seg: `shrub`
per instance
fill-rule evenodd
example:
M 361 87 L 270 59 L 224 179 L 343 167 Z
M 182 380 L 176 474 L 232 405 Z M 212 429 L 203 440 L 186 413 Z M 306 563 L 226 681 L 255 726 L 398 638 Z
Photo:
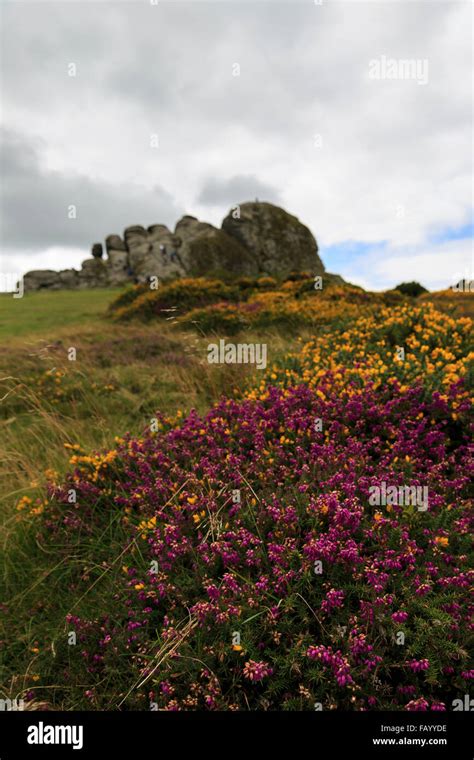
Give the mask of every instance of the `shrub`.
M 114 673 L 119 656 L 131 664 L 130 686 L 120 686 L 125 706 L 132 709 L 152 700 L 165 710 L 208 709 L 313 709 L 316 701 L 326 709 L 412 709 L 414 702 L 426 709 L 444 709 L 454 696 L 465 693 L 469 676 L 465 646 L 469 623 L 468 435 L 461 425 L 467 423 L 468 403 L 458 396 L 461 385 L 453 385 L 446 401 L 436 393 L 426 399 L 420 387 L 395 392 L 384 400 L 369 382 L 363 390 L 350 383 L 344 395 L 335 392 L 330 371 L 315 391 L 303 385 L 286 390 L 268 387 L 258 400 L 219 402 L 203 419 L 193 412 L 178 428 L 163 421 L 161 433 L 123 440 L 108 455 L 72 456 L 74 471 L 63 486 L 53 486 L 45 523 L 63 549 L 108 524 L 110 509 L 120 515 L 128 536 L 120 556 L 124 568 L 109 604 L 114 613 L 85 618 L 77 611 L 66 620 L 81 642 L 83 669 L 74 675 L 78 683 L 88 683 L 97 709 L 105 706 L 100 685 Z M 369 488 L 384 481 L 395 484 L 412 483 L 429 488 L 429 510 L 420 513 L 414 505 L 370 506 Z M 67 502 L 71 486 L 77 493 L 77 505 Z M 57 664 L 69 672 L 68 652 Z M 73 593 L 81 595 L 80 569 Z M 454 408 L 458 417 L 454 428 L 448 424 Z M 316 418 L 324 421 L 323 430 L 314 429 Z
M 149 286 L 145 284 L 139 284 L 131 287 L 127 287 L 120 295 L 111 302 L 108 308 L 108 312 L 113 312 L 123 307 L 128 306 L 139 296 L 149 291 Z
M 417 297 L 422 294 L 428 292 L 420 283 L 414 281 L 407 283 L 402 283 L 394 289 L 398 291 L 405 295 L 413 297 Z
M 133 318 L 139 318 L 143 320 L 148 320 L 154 318 L 165 318 L 174 313 L 178 314 L 195 307 L 218 301 L 226 300 L 235 301 L 239 299 L 239 289 L 234 285 L 228 285 L 217 279 L 199 278 L 183 278 L 153 290 L 147 288 L 127 306 L 118 307 L 114 312 L 114 318 L 120 320 L 127 320 Z

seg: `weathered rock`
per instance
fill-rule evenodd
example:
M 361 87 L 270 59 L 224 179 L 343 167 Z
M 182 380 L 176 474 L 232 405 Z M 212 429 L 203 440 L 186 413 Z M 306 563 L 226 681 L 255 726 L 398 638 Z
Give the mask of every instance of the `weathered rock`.
M 184 215 L 177 223 L 175 227 L 174 236 L 184 241 L 199 234 L 204 231 L 217 229 L 207 222 L 202 222 L 190 215 Z
M 110 249 L 108 252 L 108 280 L 111 285 L 118 285 L 124 283 L 130 280 L 129 269 L 128 252 L 125 250 L 114 250 Z
M 168 232 L 168 235 L 162 237 L 152 243 L 151 253 L 156 267 L 157 265 L 161 277 L 180 276 L 184 276 L 188 273 L 182 265 L 179 253 L 179 246 L 176 245 L 176 240 L 172 234 Z
M 225 277 L 229 275 L 258 275 L 258 266 L 255 257 L 237 241 L 229 236 L 223 230 L 214 229 L 201 231 L 203 232 L 188 240 L 185 244 L 185 253 L 188 273 L 192 276 L 200 276 L 204 275 L 220 277 Z
M 121 239 L 119 235 L 113 234 L 106 237 L 106 249 L 108 254 L 110 250 L 120 251 L 126 251 L 127 249 L 125 242 Z
M 186 215 L 177 222 L 172 240 L 172 248 L 170 252 L 171 257 L 177 259 L 180 265 L 186 273 L 190 274 L 197 269 L 193 265 L 193 258 L 191 252 L 191 243 L 199 237 L 203 237 L 207 235 L 211 236 L 218 232 L 217 228 L 206 222 L 201 222 L 192 216 Z
M 147 240 L 147 232 L 144 227 L 139 225 L 135 225 L 125 229 L 124 233 L 124 237 L 126 245 L 128 249 L 141 245 Z
M 60 285 L 59 272 L 51 270 L 32 270 L 24 275 L 23 281 L 24 291 L 46 289 L 52 289 L 56 288 Z
M 141 244 L 130 247 L 128 255 L 129 272 L 130 276 L 134 282 L 146 282 L 148 277 L 152 275 L 158 276 L 157 265 L 152 254 L 152 244 L 146 241 Z
M 106 263 L 101 259 L 94 258 L 92 259 L 88 259 L 82 262 L 81 269 L 78 275 L 79 280 L 78 287 L 82 288 L 89 287 L 97 287 L 107 285 L 108 276 L 108 269 Z
M 240 218 L 234 218 L 233 212 L 229 213 L 222 222 L 222 229 L 229 235 L 254 254 L 260 272 L 281 277 L 292 271 L 306 271 L 312 274 L 323 274 L 324 267 L 318 255 L 318 246 L 310 230 L 295 217 L 289 214 L 283 209 L 272 204 L 260 202 L 247 202 L 240 205 Z
M 134 268 L 132 260 L 132 254 L 136 259 L 141 261 L 148 253 L 150 249 L 150 244 L 148 240 L 148 234 L 144 227 L 136 225 L 125 229 L 124 233 L 124 237 L 127 249 L 129 253 L 129 261 L 132 269 Z
M 132 225 L 124 229 L 124 237 L 126 240 L 127 236 L 139 234 L 137 235 L 145 235 L 146 237 L 147 232 L 145 228 L 141 225 Z
M 73 269 L 66 269 L 68 270 L 63 270 L 58 273 L 59 277 L 60 284 L 62 288 L 74 288 L 78 286 L 79 282 L 79 274 L 77 270 Z
M 125 250 L 112 250 L 112 249 L 108 251 L 108 263 L 111 269 L 120 269 L 127 268 L 128 262 L 128 252 Z
M 128 282 L 144 283 L 151 277 L 166 278 L 185 276 L 253 276 L 264 273 L 279 277 L 297 271 L 318 275 L 324 273 L 324 267 L 319 257 L 317 244 L 311 232 L 299 220 L 282 209 L 269 203 L 251 202 L 232 207 L 240 210 L 240 218 L 235 218 L 231 212 L 223 221 L 221 230 L 190 215 L 183 216 L 177 223 L 173 232 L 164 224 L 155 224 L 148 227 L 133 225 L 124 229 L 124 239 L 115 234 L 106 237 L 107 260 L 102 259 L 103 249 L 101 242 L 92 246 L 92 258 L 84 261 L 79 272 L 73 269 L 56 272 L 50 270 L 29 272 L 24 278 L 25 290 L 51 289 L 116 285 Z M 338 275 L 327 275 L 328 280 Z
M 165 237 L 173 235 L 166 225 L 160 224 L 155 225 L 151 225 L 148 229 L 148 240 L 152 241 L 156 240 L 160 240 Z
M 158 277 L 161 275 L 158 257 L 154 256 L 148 247 L 146 254 L 140 254 L 133 250 L 129 252 L 129 260 L 130 264 L 129 269 L 130 276 L 134 282 L 141 283 L 146 283 L 149 277 Z
M 152 248 L 152 244 L 148 240 L 143 238 L 141 243 L 138 243 L 130 246 L 129 251 L 129 257 L 131 263 L 133 259 L 144 258 L 150 253 Z

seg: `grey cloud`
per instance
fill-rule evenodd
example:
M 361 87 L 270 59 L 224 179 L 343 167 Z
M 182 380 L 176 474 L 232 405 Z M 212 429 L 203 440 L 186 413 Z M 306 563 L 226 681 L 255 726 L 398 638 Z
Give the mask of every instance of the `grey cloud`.
M 253 175 L 236 175 L 227 180 L 226 179 L 210 178 L 205 182 L 196 202 L 206 205 L 213 206 L 231 205 L 232 203 L 243 202 L 247 200 L 253 200 L 257 197 L 262 201 L 266 201 L 278 203 L 281 201 L 279 192 Z
M 287 206 L 320 236 L 332 242 L 352 236 L 373 240 L 418 241 L 434 221 L 453 226 L 469 199 L 471 179 L 469 78 L 464 73 L 470 63 L 469 8 L 463 3 L 404 2 L 295 2 L 184 2 L 161 0 L 153 7 L 147 2 L 4 2 L 1 46 L 2 102 L 5 120 L 14 132 L 42 136 L 42 144 L 11 138 L 4 159 L 4 238 L 12 247 L 38 251 L 54 244 L 85 246 L 132 223 L 174 222 L 181 213 L 205 214 L 216 224 L 231 204 L 258 196 Z M 412 82 L 369 81 L 368 62 L 382 55 L 430 59 L 430 83 L 424 88 Z M 150 160 L 149 135 L 159 133 L 160 149 Z M 78 205 L 78 219 L 70 222 L 65 211 L 69 202 Z M 392 210 L 401 202 L 406 208 L 406 221 L 399 221 Z M 78 77 L 71 80 L 65 71 L 70 60 L 78 65 Z M 52 161 L 59 171 L 45 170 L 42 159 Z M 232 63 L 241 64 L 240 77 L 232 77 Z M 314 148 L 314 134 L 323 136 L 322 148 Z M 117 181 L 93 180 L 100 168 L 101 175 Z M 161 186 L 150 192 L 157 176 Z
M 0 168 L 3 179 L 0 191 L 0 206 L 2 214 L 1 243 L 4 248 L 36 249 L 46 246 L 62 245 L 69 247 L 89 246 L 95 241 L 101 240 L 110 233 L 121 233 L 124 227 L 134 224 L 173 223 L 180 214 L 172 197 L 161 186 L 155 186 L 151 192 L 146 188 L 130 184 L 116 185 L 77 174 L 66 174 L 41 168 L 39 154 L 42 146 L 41 141 L 30 142 L 22 135 L 4 130 L 1 136 Z M 68 219 L 68 208 L 71 204 L 77 208 L 77 219 Z

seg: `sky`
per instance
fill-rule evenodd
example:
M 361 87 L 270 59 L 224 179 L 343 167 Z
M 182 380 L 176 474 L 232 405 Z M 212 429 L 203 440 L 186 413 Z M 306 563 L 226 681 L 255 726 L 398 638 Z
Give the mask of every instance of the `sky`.
M 133 224 L 165 223 L 172 228 L 182 215 L 191 214 L 218 226 L 233 205 L 257 198 L 280 205 L 312 229 L 326 269 L 364 287 L 378 290 L 416 279 L 431 289 L 444 288 L 464 277 L 473 278 L 472 113 L 472 4 L 467 0 L 300 1 L 249 0 L 208 2 L 172 0 L 62 0 L 58 2 L 0 0 L 1 32 L 0 272 L 21 274 L 32 269 L 80 267 L 92 244 Z

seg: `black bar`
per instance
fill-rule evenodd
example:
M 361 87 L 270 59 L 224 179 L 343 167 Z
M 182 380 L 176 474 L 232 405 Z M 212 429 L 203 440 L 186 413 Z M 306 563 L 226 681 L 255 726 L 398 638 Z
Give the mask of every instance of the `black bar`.
M 92 758 L 105 751 L 104 758 L 134 758 L 147 753 L 150 758 L 181 757 L 183 753 L 223 758 L 238 751 L 244 759 L 254 757 L 257 751 L 267 760 L 275 750 L 279 754 L 290 742 L 292 754 L 306 755 L 310 760 L 340 756 L 351 758 L 363 757 L 388 758 L 449 758 L 453 760 L 473 760 L 471 712 L 414 713 L 388 712 L 347 713 L 331 711 L 310 713 L 282 712 L 225 713 L 207 712 L 68 712 L 22 711 L 0 713 L 0 760 L 18 760 L 23 757 L 54 758 Z M 68 739 L 77 745 L 81 744 L 80 727 L 82 726 L 82 748 L 74 749 L 71 744 L 30 744 L 27 739 Z M 76 734 L 71 729 L 56 733 L 55 726 L 76 727 Z

